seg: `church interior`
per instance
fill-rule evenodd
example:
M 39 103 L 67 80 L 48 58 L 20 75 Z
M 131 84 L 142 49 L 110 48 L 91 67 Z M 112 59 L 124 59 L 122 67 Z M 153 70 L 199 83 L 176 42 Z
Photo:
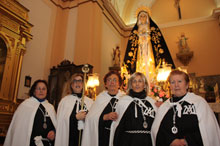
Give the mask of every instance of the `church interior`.
M 137 9 L 144 5 L 151 10 L 151 18 L 157 24 L 161 31 L 168 47 L 176 68 L 180 67 L 186 69 L 193 79 L 192 88 L 199 94 L 203 96 L 214 97 L 216 95 L 208 91 L 213 89 L 216 84 L 220 87 L 220 70 L 218 58 L 220 53 L 220 0 L 140 0 L 36 0 L 32 1 L 28 0 L 1 0 L 0 3 L 0 138 L 5 136 L 13 114 L 17 107 L 24 99 L 28 98 L 28 92 L 33 82 L 38 79 L 44 79 L 48 81 L 50 88 L 51 95 L 55 96 L 49 100 L 57 106 L 58 98 L 62 95 L 61 90 L 64 83 L 73 72 L 81 72 L 81 69 L 84 64 L 89 64 L 89 72 L 98 75 L 99 83 L 95 92 L 97 94 L 104 89 L 103 77 L 110 69 L 114 69 L 113 52 L 116 48 L 120 50 L 119 65 L 115 68 L 119 71 L 122 66 L 127 44 L 131 31 L 137 19 L 136 14 Z M 180 42 L 187 47 L 189 53 L 182 53 Z M 217 111 L 220 111 L 219 104 Z

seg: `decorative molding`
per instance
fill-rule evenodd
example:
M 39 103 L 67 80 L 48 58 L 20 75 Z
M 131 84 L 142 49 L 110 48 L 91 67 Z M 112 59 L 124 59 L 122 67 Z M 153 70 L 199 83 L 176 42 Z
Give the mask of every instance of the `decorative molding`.
M 220 8 L 215 8 L 217 9 L 213 9 L 213 14 L 211 14 L 215 17 L 216 17 L 220 16 Z
M 70 2 L 75 0 L 61 0 L 64 2 L 70 1 Z
M 115 9 L 112 5 L 108 0 L 101 0 L 103 1 L 103 5 L 105 9 L 105 11 L 103 11 L 103 13 L 113 26 L 119 33 L 120 35 L 124 37 L 128 37 L 129 36 L 132 29 L 133 25 L 126 25 Z
M 92 2 L 96 2 L 99 0 L 49 0 L 58 7 L 60 7 L 62 9 L 70 9 L 75 8 L 82 4 L 92 1 Z
M 33 26 L 32 24 L 28 22 L 28 14 L 29 10 L 23 6 L 18 2 L 15 0 L 1 0 L 0 3 L 0 26 L 2 26 L 2 30 L 4 28 L 8 29 L 14 37 L 15 36 L 20 37 L 17 35 L 21 35 L 21 36 L 26 38 L 27 41 L 31 39 L 32 39 L 32 34 L 31 36 L 30 31 Z
M 7 10 L 7 9 L 20 17 L 25 20 L 29 19 L 28 18 L 27 12 L 28 12 L 30 11 L 15 0 L 1 0 L 0 2 L 0 6 L 4 7 L 5 10 Z
M 160 24 L 157 25 L 161 28 L 166 28 L 180 26 L 190 24 L 199 23 L 201 22 L 212 21 L 216 19 L 211 16 L 207 16 L 205 17 L 196 18 L 190 19 L 183 19 L 176 21 L 168 23 Z
M 218 19 L 219 23 L 220 26 L 220 8 L 217 8 L 213 10 L 213 12 L 212 16 Z
M 110 1 L 109 3 L 109 0 L 103 0 L 103 4 L 105 8 L 108 12 L 118 25 L 119 27 L 125 31 L 131 31 L 131 27 L 134 25 L 130 26 L 131 25 L 126 25 L 115 9 L 112 5 Z
M 7 132 L 7 130 L 11 121 L 13 114 L 18 106 L 18 104 L 14 104 L 14 103 L 3 100 L 0 99 L 0 136 L 5 137 Z
M 17 22 L 9 20 L 11 19 L 9 18 L 4 15 L 3 16 L 0 12 L 0 18 L 1 22 L 0 22 L 2 26 L 3 26 L 17 33 L 19 33 L 19 26 L 20 26 Z
M 5 113 L 3 114 L 12 113 L 15 111 L 15 107 L 11 104 L 7 103 L 2 103 L 1 101 L 0 106 L 0 113 Z

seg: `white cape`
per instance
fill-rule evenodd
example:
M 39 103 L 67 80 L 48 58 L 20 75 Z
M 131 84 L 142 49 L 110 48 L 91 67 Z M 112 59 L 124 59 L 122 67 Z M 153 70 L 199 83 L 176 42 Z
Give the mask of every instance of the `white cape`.
M 192 93 L 187 93 L 187 94 L 184 98 L 179 101 L 180 102 L 184 100 L 190 103 L 190 104 L 194 104 L 195 106 L 199 123 L 199 127 L 203 143 L 204 146 L 220 146 L 220 131 L 219 126 L 217 122 L 216 118 L 213 112 L 206 101 L 201 97 Z M 158 130 L 161 122 L 167 112 L 170 108 L 171 107 L 170 100 L 167 100 L 166 102 L 161 105 L 159 109 L 153 124 L 152 127 L 152 138 L 153 144 L 154 146 L 156 142 L 155 142 Z
M 32 129 L 34 121 L 35 115 L 40 104 L 40 103 L 37 99 L 33 97 L 31 97 L 27 99 L 20 104 L 14 114 L 8 130 L 4 144 L 4 146 L 29 146 L 30 144 L 30 138 L 32 133 Z M 45 108 L 49 115 L 55 128 L 56 128 L 56 113 L 53 106 L 46 100 L 42 102 L 41 103 Z
M 63 98 L 62 99 L 59 104 L 57 114 L 57 128 L 56 133 L 55 146 L 68 146 L 69 144 L 69 119 L 75 104 L 77 100 L 81 101 L 81 98 L 80 100 L 77 96 L 69 95 L 68 95 Z M 85 96 L 84 101 L 85 104 L 88 110 L 89 110 L 92 104 L 93 104 L 93 100 Z
M 116 107 L 116 111 L 118 115 L 118 118 L 115 122 L 114 120 L 111 126 L 110 137 L 109 146 L 113 146 L 114 134 L 116 129 L 119 124 L 121 119 L 124 114 L 124 113 L 130 104 L 130 103 L 135 99 L 129 96 L 126 96 L 124 97 L 120 100 L 119 101 Z M 157 108 L 155 104 L 155 100 L 148 96 L 145 99 L 151 104 L 157 114 Z
M 86 115 L 85 128 L 83 132 L 82 142 L 82 146 L 98 146 L 99 140 L 98 134 L 99 124 L 99 118 L 102 113 L 104 109 L 110 101 L 112 98 L 108 93 L 107 91 L 102 91 L 97 97 L 97 99 L 92 106 L 87 116 Z M 118 99 L 122 97 L 125 94 L 121 91 L 119 91 L 117 95 L 114 97 Z

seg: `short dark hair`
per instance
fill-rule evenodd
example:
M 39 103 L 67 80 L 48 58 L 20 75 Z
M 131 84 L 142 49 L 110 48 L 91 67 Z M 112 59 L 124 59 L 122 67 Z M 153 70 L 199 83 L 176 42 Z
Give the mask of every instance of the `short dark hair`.
M 105 75 L 104 79 L 104 83 L 106 86 L 107 80 L 107 78 L 112 75 L 114 74 L 118 77 L 119 81 L 119 86 L 121 86 L 123 82 L 122 79 L 122 78 L 119 72 L 117 71 L 110 71 Z
M 170 72 L 172 73 L 170 73 L 168 78 L 167 81 L 170 82 L 170 80 L 171 76 L 176 75 L 183 75 L 185 80 L 188 85 L 190 81 L 189 75 L 185 72 L 177 69 L 174 70 Z
M 46 97 L 48 100 L 49 96 L 49 89 L 48 84 L 46 80 L 44 80 L 38 79 L 40 80 L 36 80 L 33 85 L 32 85 L 30 90 L 29 91 L 29 96 L 34 96 L 34 92 L 38 83 L 44 83 L 47 89 L 47 93 Z

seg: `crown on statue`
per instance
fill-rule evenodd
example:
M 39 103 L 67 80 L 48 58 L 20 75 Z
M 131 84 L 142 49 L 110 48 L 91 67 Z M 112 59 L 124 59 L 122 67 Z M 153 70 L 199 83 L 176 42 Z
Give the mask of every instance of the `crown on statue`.
M 136 11 L 136 16 L 135 14 L 136 18 L 137 18 L 140 12 L 146 12 L 150 15 L 148 16 L 151 16 L 151 11 L 148 7 L 144 6 L 139 7 Z

